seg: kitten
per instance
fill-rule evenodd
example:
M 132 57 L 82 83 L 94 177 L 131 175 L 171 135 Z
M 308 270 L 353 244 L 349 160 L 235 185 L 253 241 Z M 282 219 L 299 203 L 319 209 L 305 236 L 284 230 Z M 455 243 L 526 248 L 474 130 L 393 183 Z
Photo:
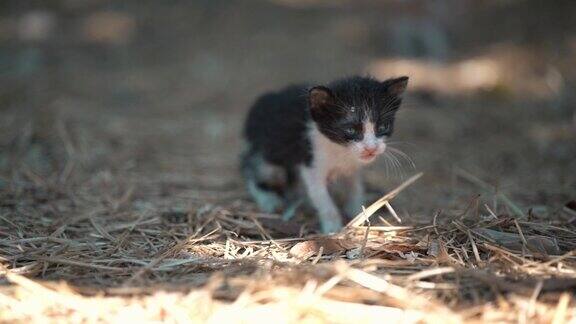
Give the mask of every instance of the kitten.
M 292 86 L 276 92 L 263 95 L 252 106 L 245 123 L 244 133 L 248 146 L 242 157 L 242 170 L 249 192 L 263 212 L 274 212 L 284 208 L 286 218 L 290 216 L 303 198 L 307 198 L 318 214 L 322 232 L 327 233 L 337 232 L 342 226 L 342 214 L 330 193 L 330 185 L 338 180 L 346 185 L 347 196 L 343 208 L 344 215 L 351 218 L 361 211 L 364 200 L 364 190 L 360 170 L 386 150 L 386 140 L 392 135 L 395 115 L 402 101 L 401 96 L 407 87 L 408 77 L 390 79 L 380 82 L 370 77 L 352 77 L 335 81 L 326 86 Z

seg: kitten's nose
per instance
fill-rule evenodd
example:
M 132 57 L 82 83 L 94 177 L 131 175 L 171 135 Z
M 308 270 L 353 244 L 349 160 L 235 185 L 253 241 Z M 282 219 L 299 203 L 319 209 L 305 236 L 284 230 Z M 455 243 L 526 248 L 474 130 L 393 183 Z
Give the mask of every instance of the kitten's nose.
M 362 154 L 368 156 L 375 155 L 377 150 L 377 148 L 375 147 L 365 147 L 363 150 Z

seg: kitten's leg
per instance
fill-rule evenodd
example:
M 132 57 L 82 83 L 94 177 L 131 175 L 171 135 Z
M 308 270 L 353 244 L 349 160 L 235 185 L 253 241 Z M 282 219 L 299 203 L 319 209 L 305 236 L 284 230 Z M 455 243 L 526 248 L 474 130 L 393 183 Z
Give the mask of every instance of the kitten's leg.
M 282 220 L 287 221 L 293 218 L 298 210 L 298 209 L 302 204 L 302 199 L 297 199 L 299 200 L 291 200 L 287 201 L 284 211 L 282 215 Z
M 282 204 L 282 200 L 275 192 L 268 190 L 260 188 L 256 182 L 252 178 L 247 181 L 247 187 L 249 192 L 255 201 L 258 206 L 260 210 L 266 213 L 271 213 L 275 212 L 281 208 Z
M 288 177 L 291 179 L 290 184 L 285 192 L 283 197 L 284 201 L 284 211 L 281 218 L 285 221 L 292 219 L 297 213 L 305 204 L 306 200 L 306 194 L 304 189 L 302 185 L 302 182 L 299 178 L 299 173 L 296 168 L 288 171 Z
M 332 198 L 329 193 L 326 182 L 325 176 L 315 168 L 301 167 L 301 178 L 309 198 L 319 217 L 322 233 L 331 233 L 338 232 L 342 227 L 342 221 L 340 213 Z
M 362 207 L 365 201 L 365 193 L 364 184 L 360 172 L 356 172 L 350 179 L 347 179 L 350 184 L 350 190 L 347 197 L 345 202 L 344 209 L 346 215 L 349 219 L 353 219 L 356 215 L 362 211 Z

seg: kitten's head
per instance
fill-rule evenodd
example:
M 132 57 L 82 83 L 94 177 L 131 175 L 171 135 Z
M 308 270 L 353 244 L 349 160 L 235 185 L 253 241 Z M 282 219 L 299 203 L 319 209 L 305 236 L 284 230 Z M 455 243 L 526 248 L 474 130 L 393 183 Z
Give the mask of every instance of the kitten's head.
M 326 86 L 317 86 L 310 89 L 308 97 L 309 108 L 312 118 L 320 132 L 333 142 L 349 148 L 351 153 L 362 163 L 367 163 L 371 162 L 386 150 L 386 140 L 392 135 L 395 115 L 401 104 L 401 97 L 407 86 L 408 77 L 404 76 L 380 82 L 372 78 L 360 77 L 354 77 L 341 80 Z

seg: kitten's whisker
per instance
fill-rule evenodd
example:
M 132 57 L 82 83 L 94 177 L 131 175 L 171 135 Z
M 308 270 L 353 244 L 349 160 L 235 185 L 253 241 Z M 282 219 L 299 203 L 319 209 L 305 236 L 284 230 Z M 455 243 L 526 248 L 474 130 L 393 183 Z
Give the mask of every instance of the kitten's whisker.
M 420 146 L 416 143 L 405 141 L 392 141 L 390 142 L 386 142 L 386 144 L 388 148 L 392 148 L 398 150 L 399 150 L 400 147 L 412 149 L 416 149 Z M 402 152 L 404 153 L 407 155 L 409 155 L 405 153 L 406 152 Z
M 393 165 L 397 175 L 402 178 L 406 176 L 405 169 L 401 159 L 407 161 L 412 169 L 415 169 L 415 165 L 411 158 L 404 153 L 396 149 L 392 148 L 392 150 L 387 150 L 384 155 L 388 161 L 388 158 Z
M 395 157 L 394 158 L 400 166 L 401 172 L 402 170 L 402 175 L 405 176 L 405 170 L 404 166 L 401 162 L 400 159 L 394 154 L 398 154 L 398 152 L 396 152 L 390 151 L 391 156 Z M 400 158 L 407 161 L 409 165 L 413 171 L 415 169 L 415 165 L 412 161 L 411 159 L 410 159 L 406 156 L 399 155 Z
M 394 177 L 396 176 L 395 172 L 398 170 L 396 170 L 396 166 L 394 163 L 389 153 L 384 155 L 385 156 L 387 165 L 387 173 L 389 177 Z M 388 168 L 389 165 L 389 170 Z
M 386 144 L 389 145 L 394 145 L 398 144 L 403 145 L 410 145 L 414 146 L 417 145 L 411 142 L 405 141 L 386 141 Z
M 390 171 L 389 162 L 387 154 L 385 154 L 383 155 L 384 159 L 386 171 L 385 171 L 388 176 L 390 175 Z
M 392 172 L 393 170 L 392 176 L 397 178 L 399 175 L 398 165 L 396 161 L 394 160 L 394 156 L 388 152 L 388 160 L 390 160 L 390 165 L 392 168 Z
M 389 152 L 393 155 L 395 154 L 407 161 L 414 170 L 416 167 L 414 162 L 412 158 L 408 155 L 402 151 L 396 148 L 392 147 L 388 147 Z
M 397 157 L 392 154 L 392 152 L 390 152 L 390 156 L 395 163 L 397 171 L 397 175 L 400 179 L 401 178 L 405 175 L 404 174 L 401 162 L 399 161 Z
M 394 158 L 389 152 L 385 152 L 384 154 L 384 158 L 385 156 L 387 162 L 389 162 L 392 172 L 389 173 L 389 175 L 393 177 L 397 177 L 398 175 L 398 165 Z
M 413 160 L 410 156 L 403 152 L 397 149 L 393 148 L 392 147 L 391 153 L 396 154 L 405 159 L 412 167 L 413 168 L 415 168 L 415 164 Z

